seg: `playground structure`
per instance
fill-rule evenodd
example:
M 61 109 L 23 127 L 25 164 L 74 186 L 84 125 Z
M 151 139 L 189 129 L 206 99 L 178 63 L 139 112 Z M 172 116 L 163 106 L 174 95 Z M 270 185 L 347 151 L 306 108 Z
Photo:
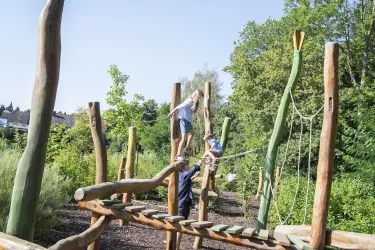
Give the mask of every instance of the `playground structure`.
M 202 248 L 202 239 L 206 238 L 255 249 L 324 249 L 325 245 L 346 249 L 372 249 L 375 244 L 375 236 L 341 231 L 330 230 L 326 228 L 332 176 L 335 143 L 338 119 L 338 63 L 339 49 L 337 43 L 327 43 L 325 49 L 324 74 L 325 95 L 324 102 L 324 116 L 321 135 L 317 178 L 313 214 L 312 226 L 300 225 L 279 225 L 272 233 L 266 229 L 269 207 L 272 200 L 272 183 L 274 183 L 276 155 L 286 118 L 286 114 L 301 70 L 302 60 L 302 47 L 304 36 L 303 31 L 296 31 L 294 35 L 294 57 L 292 71 L 279 107 L 273 132 L 268 147 L 263 175 L 261 202 L 256 228 L 246 228 L 239 226 L 217 225 L 207 220 L 207 207 L 209 197 L 216 197 L 215 184 L 216 173 L 205 166 L 203 177 L 194 177 L 195 181 L 202 181 L 202 189 L 192 191 L 199 196 L 199 221 L 187 220 L 177 215 L 178 176 L 180 167 L 189 164 L 189 160 L 179 161 L 174 160 L 180 138 L 178 117 L 175 113 L 171 121 L 171 163 L 151 179 L 134 179 L 134 170 L 136 127 L 129 127 L 129 148 L 127 158 L 121 158 L 118 181 L 111 182 L 107 181 L 107 156 L 101 126 L 100 108 L 97 102 L 89 103 L 88 111 L 90 126 L 96 154 L 96 185 L 79 188 L 73 196 L 81 209 L 92 211 L 90 228 L 80 234 L 59 241 L 48 249 L 80 249 L 87 246 L 89 250 L 99 249 L 100 236 L 113 220 L 120 219 L 120 224 L 137 223 L 167 231 L 167 249 L 176 249 L 176 232 L 196 236 L 194 249 Z M 35 215 L 46 153 L 48 134 L 58 83 L 60 56 L 60 27 L 64 0 L 48 0 L 39 18 L 39 48 L 37 72 L 32 101 L 30 127 L 26 149 L 17 170 L 7 233 L 0 233 L 0 249 L 46 249 L 29 242 L 32 238 Z M 168 214 L 140 206 L 134 206 L 131 202 L 132 193 L 150 190 L 160 185 L 168 186 Z M 211 87 L 209 81 L 205 85 L 204 110 L 205 134 L 212 134 L 212 127 L 210 119 L 210 101 Z M 173 85 L 171 110 L 181 102 L 181 85 L 177 83 Z M 226 119 L 223 125 L 221 141 L 224 151 L 231 121 Z M 279 176 L 276 172 L 276 183 Z M 117 199 L 122 196 L 122 201 Z

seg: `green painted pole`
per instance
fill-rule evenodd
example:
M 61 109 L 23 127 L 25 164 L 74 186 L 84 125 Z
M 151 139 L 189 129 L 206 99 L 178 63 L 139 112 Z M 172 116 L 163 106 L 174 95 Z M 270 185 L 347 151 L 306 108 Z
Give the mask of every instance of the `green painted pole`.
M 284 129 L 285 122 L 287 115 L 288 108 L 291 101 L 290 92 L 294 90 L 299 77 L 302 65 L 302 54 L 301 50 L 304 36 L 304 31 L 297 30 L 294 34 L 294 46 L 295 50 L 294 55 L 293 64 L 290 76 L 288 82 L 281 100 L 276 119 L 272 135 L 269 144 L 266 156 L 264 169 L 263 184 L 263 188 L 262 192 L 260 208 L 258 214 L 258 218 L 256 228 L 258 233 L 262 229 L 266 228 L 267 221 L 269 209 L 272 199 L 272 192 L 271 190 L 274 177 L 275 166 L 275 162 L 278 148 L 280 141 L 280 137 Z
M 222 132 L 221 136 L 220 143 L 221 144 L 223 149 L 223 154 L 226 148 L 228 138 L 230 130 L 231 123 L 231 119 L 229 117 L 225 117 L 222 128 Z
M 64 0 L 49 0 L 39 16 L 38 51 L 37 69 L 36 74 L 32 98 L 30 123 L 26 148 L 18 165 L 14 183 L 9 216 L 6 233 L 28 241 L 33 241 L 33 236 L 37 207 L 41 186 L 46 156 L 46 151 L 58 84 L 60 63 L 61 45 L 60 32 L 62 13 L 64 4 Z

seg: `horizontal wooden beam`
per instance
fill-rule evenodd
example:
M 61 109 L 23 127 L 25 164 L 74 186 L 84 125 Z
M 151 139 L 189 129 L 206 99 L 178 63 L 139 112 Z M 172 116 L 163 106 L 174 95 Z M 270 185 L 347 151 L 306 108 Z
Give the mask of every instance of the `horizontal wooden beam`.
M 212 191 L 208 191 L 208 197 L 216 197 L 214 198 L 218 197 L 218 194 L 217 193 Z M 196 188 L 192 188 L 192 193 L 198 195 L 202 194 L 201 193 L 201 190 L 200 190 Z M 163 186 L 168 187 L 168 181 L 164 180 L 163 180 L 161 184 Z
M 40 246 L 35 244 L 21 239 L 8 234 L 7 234 L 0 232 L 0 248 L 1 250 L 6 249 L 29 250 L 46 250 L 46 248 Z
M 127 179 L 115 182 L 108 182 L 86 187 L 80 188 L 76 190 L 74 197 L 76 201 L 87 201 L 105 197 L 114 193 L 121 193 L 132 192 L 147 191 L 152 189 L 160 185 L 165 178 L 176 169 L 177 169 L 188 164 L 188 161 L 179 161 L 172 164 L 165 168 L 156 175 L 151 179 Z
M 326 237 L 325 244 L 330 246 L 337 247 L 341 249 L 360 249 L 367 250 L 374 249 L 375 243 L 375 235 L 368 234 L 364 234 L 335 230 L 327 229 L 326 233 Z M 286 235 L 290 234 L 298 236 L 303 240 L 310 243 L 311 237 L 311 226 L 303 225 L 281 225 L 276 227 L 275 232 L 284 234 Z
M 81 249 L 88 246 L 90 243 L 94 242 L 109 225 L 112 220 L 113 220 L 113 216 L 101 216 L 96 222 L 95 224 L 81 234 L 72 236 L 61 240 L 59 241 L 54 245 L 47 249 L 49 250 L 64 250 Z
M 282 249 L 297 249 L 293 246 L 287 247 L 279 245 L 275 239 L 270 239 L 266 241 L 263 241 L 258 238 L 254 237 L 249 238 L 245 236 L 239 235 L 232 235 L 227 232 L 215 232 L 209 229 L 194 228 L 190 226 L 186 226 L 182 225 L 178 222 L 169 222 L 165 220 L 160 220 L 153 218 L 149 218 L 140 212 L 133 212 L 131 213 L 124 210 L 117 210 L 103 207 L 99 205 L 94 201 L 87 202 L 79 202 L 79 207 L 87 209 L 99 214 L 106 215 L 113 215 L 117 219 L 123 219 L 124 221 L 128 221 L 137 223 L 153 227 L 158 229 L 167 231 L 178 232 L 190 235 L 205 238 L 217 240 L 223 242 L 240 246 L 243 246 L 255 249 L 271 250 Z

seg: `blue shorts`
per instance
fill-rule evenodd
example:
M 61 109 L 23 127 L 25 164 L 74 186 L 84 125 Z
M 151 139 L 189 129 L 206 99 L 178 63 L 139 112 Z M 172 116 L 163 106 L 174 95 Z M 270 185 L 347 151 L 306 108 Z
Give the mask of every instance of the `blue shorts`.
M 181 133 L 186 134 L 190 132 L 193 128 L 191 122 L 190 122 L 187 120 L 183 118 L 181 119 L 180 120 L 180 125 Z
M 186 221 L 188 218 L 190 213 L 190 209 L 191 203 L 192 203 L 190 199 L 188 199 L 186 200 L 180 204 L 178 206 L 178 215 L 183 216 L 185 219 Z

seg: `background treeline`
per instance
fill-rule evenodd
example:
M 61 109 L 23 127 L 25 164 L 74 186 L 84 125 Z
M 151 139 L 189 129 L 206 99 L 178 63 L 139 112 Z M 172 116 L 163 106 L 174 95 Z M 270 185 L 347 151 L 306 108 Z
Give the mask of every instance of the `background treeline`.
M 330 210 L 328 223 L 330 228 L 365 233 L 375 233 L 375 143 L 375 104 L 374 99 L 375 71 L 375 18 L 374 1 L 364 0 L 359 1 L 333 0 L 298 1 L 287 0 L 281 20 L 268 19 L 264 23 L 248 22 L 241 31 L 230 58 L 230 64 L 222 70 L 233 75 L 232 92 L 226 100 L 221 90 L 222 84 L 217 71 L 205 67 L 197 72 L 192 79 L 181 78 L 184 99 L 197 88 L 204 90 L 204 82 L 211 81 L 213 86 L 212 110 L 215 136 L 219 137 L 225 115 L 233 118 L 226 154 L 234 154 L 267 145 L 272 131 L 279 103 L 290 73 L 293 54 L 292 36 L 295 29 L 303 29 L 306 34 L 303 50 L 303 66 L 300 80 L 293 96 L 300 112 L 306 116 L 314 114 L 323 104 L 323 78 L 324 44 L 328 41 L 337 41 L 340 45 L 340 101 L 339 126 L 337 139 L 333 188 L 331 194 Z M 108 150 L 109 180 L 116 180 L 120 157 L 127 154 L 128 126 L 136 125 L 139 153 L 136 177 L 149 178 L 166 166 L 170 156 L 169 121 L 168 117 L 169 103 L 160 104 L 139 94 L 129 98 L 126 89 L 128 78 L 116 65 L 111 65 L 108 72 L 113 81 L 106 100 L 110 108 L 102 113 L 106 124 L 105 138 Z M 75 125 L 67 130 L 62 126 L 52 127 L 48 144 L 47 163 L 51 176 L 46 182 L 63 178 L 67 182 L 52 194 L 61 198 L 57 204 L 64 204 L 79 186 L 93 185 L 95 178 L 95 160 L 86 109 L 80 107 L 76 113 Z M 301 148 L 301 177 L 298 185 L 297 172 L 301 120 L 295 112 L 292 123 L 292 108 L 290 108 L 284 135 L 278 153 L 277 166 L 282 166 L 289 133 L 289 126 L 293 126 L 292 134 L 281 180 L 278 190 L 278 207 L 283 220 L 290 212 L 297 186 L 296 206 L 287 224 L 303 224 L 307 184 L 310 123 L 304 119 Z M 236 174 L 235 180 L 229 183 L 224 180 L 219 182 L 221 190 L 236 191 L 245 213 L 253 203 L 258 181 L 258 173 L 264 162 L 264 149 L 240 158 L 236 158 L 219 167 L 219 172 Z M 0 171 L 9 173 L 7 179 L 11 179 L 26 140 L 22 133 L 3 130 L 0 155 Z M 311 179 L 306 224 L 310 224 L 317 165 L 322 117 L 321 113 L 313 120 L 312 129 Z M 197 155 L 203 153 L 203 116 L 201 108 L 193 122 L 197 135 L 193 143 L 193 152 Z M 0 182 L 0 191 L 8 194 L 0 196 L 0 204 L 9 204 L 12 182 Z M 148 196 L 166 198 L 167 188 L 161 187 L 152 192 L 139 194 L 137 198 Z M 280 223 L 273 206 L 270 218 L 271 227 Z M 0 214 L 7 214 L 7 207 L 2 205 Z M 0 231 L 5 223 L 0 222 Z

